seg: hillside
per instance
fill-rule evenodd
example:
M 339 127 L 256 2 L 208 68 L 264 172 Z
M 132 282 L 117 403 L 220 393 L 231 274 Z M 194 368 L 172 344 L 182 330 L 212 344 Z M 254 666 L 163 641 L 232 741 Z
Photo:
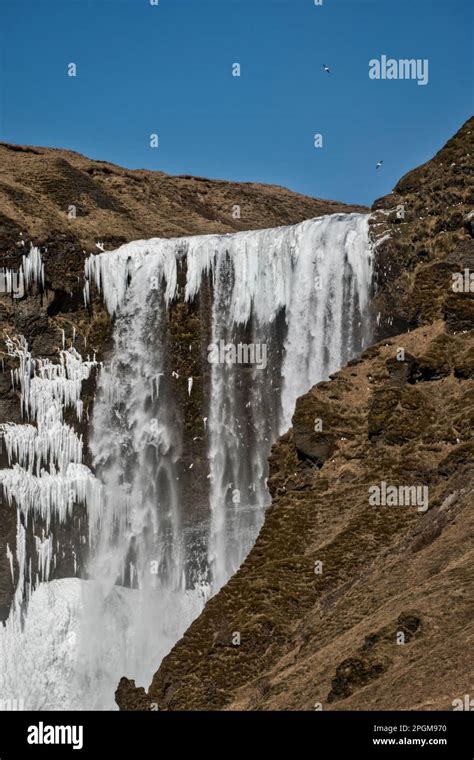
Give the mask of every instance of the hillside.
M 311 198 L 290 191 L 282 187 L 255 183 L 239 183 L 189 176 L 172 176 L 158 171 L 126 169 L 103 161 L 94 161 L 72 151 L 0 143 L 0 252 L 6 265 L 11 265 L 14 254 L 21 246 L 21 238 L 29 237 L 38 246 L 47 246 L 49 251 L 47 271 L 54 287 L 54 279 L 60 263 L 53 259 L 60 256 L 64 265 L 61 271 L 68 276 L 71 266 L 73 272 L 82 271 L 81 251 L 96 252 L 96 242 L 102 243 L 107 250 L 132 240 L 154 237 L 172 237 L 209 233 L 224 233 L 290 224 L 325 214 L 355 210 L 365 211 L 364 207 Z

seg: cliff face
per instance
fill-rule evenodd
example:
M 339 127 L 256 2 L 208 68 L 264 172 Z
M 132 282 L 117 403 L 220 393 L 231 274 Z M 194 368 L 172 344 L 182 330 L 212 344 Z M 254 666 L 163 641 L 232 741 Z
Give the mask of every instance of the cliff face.
M 100 361 L 112 347 L 111 322 L 100 298 L 93 298 L 90 308 L 84 309 L 83 292 L 84 257 L 97 251 L 97 242 L 107 249 L 138 238 L 169 237 L 217 232 L 221 233 L 291 224 L 319 215 L 365 209 L 299 195 L 280 187 L 248 183 L 234 183 L 190 177 L 172 177 L 160 172 L 127 170 L 109 163 L 91 160 L 71 151 L 0 144 L 0 265 L 17 271 L 31 242 L 40 247 L 45 265 L 45 290 L 32 289 L 22 299 L 0 292 L 0 350 L 4 363 L 0 378 L 0 422 L 21 422 L 19 395 L 12 387 L 10 371 L 18 363 L 6 354 L 5 336 L 24 335 L 34 357 L 57 361 L 64 334 L 65 346 L 73 345 L 84 356 L 95 352 Z M 175 371 L 181 379 L 176 384 L 176 393 L 180 395 L 187 434 L 183 454 L 183 472 L 193 462 L 194 482 L 198 491 L 207 488 L 201 409 L 206 406 L 204 373 L 210 366 L 202 361 L 200 341 L 207 346 L 206 330 L 209 320 L 209 305 L 204 288 L 202 297 L 193 304 L 175 304 L 170 311 L 169 372 Z M 87 526 L 83 509 L 76 508 L 72 523 L 52 526 L 64 549 L 54 571 L 53 578 L 84 576 Z M 7 552 L 16 542 L 16 510 L 0 500 L 0 621 L 7 618 L 14 589 Z M 72 416 L 67 420 L 85 437 L 85 464 L 90 465 L 87 449 L 88 431 L 87 418 L 94 396 L 94 378 L 83 384 L 84 422 L 79 425 Z M 31 578 L 37 573 L 34 535 L 41 535 L 43 525 L 28 525 L 27 550 L 32 559 Z M 194 377 L 194 395 L 189 399 L 186 386 L 188 376 Z M 8 466 L 6 451 L 0 449 L 0 469 Z
M 472 690 L 468 675 L 474 635 L 470 591 L 474 573 L 472 542 L 473 441 L 474 393 L 473 288 L 453 289 L 453 277 L 474 268 L 473 214 L 474 122 L 471 118 L 432 160 L 402 178 L 391 194 L 375 203 L 371 229 L 376 246 L 376 293 L 373 300 L 378 342 L 327 382 L 319 384 L 297 402 L 292 429 L 275 444 L 270 461 L 271 505 L 257 542 L 240 569 L 206 608 L 162 663 L 147 692 L 123 677 L 116 694 L 120 709 L 204 710 L 209 709 L 451 709 L 452 700 Z M 398 505 L 370 503 L 369 497 L 396 485 Z M 397 488 L 412 488 L 413 502 Z

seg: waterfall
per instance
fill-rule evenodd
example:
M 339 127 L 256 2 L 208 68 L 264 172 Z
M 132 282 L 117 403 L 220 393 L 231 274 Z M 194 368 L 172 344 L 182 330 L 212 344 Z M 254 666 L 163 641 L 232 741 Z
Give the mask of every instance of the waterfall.
M 95 476 L 82 463 L 82 440 L 63 422 L 62 408 L 73 404 L 80 415 L 80 377 L 92 368 L 86 361 L 68 375 L 67 367 L 81 358 L 63 349 L 64 376 L 59 385 L 53 371 L 47 370 L 45 390 L 35 403 L 40 406 L 36 425 L 3 426 L 11 469 L 0 472 L 3 491 L 19 512 L 16 561 L 24 577 L 27 570 L 23 517 L 39 506 L 31 494 L 50 494 L 41 500 L 41 514 L 47 523 L 52 512 L 65 521 L 78 500 L 87 508 L 89 557 L 83 579 L 48 580 L 58 541 L 52 533 L 35 538 L 41 577 L 28 594 L 28 604 L 19 598 L 0 637 L 0 653 L 5 666 L 0 677 L 0 695 L 24 700 L 26 709 L 113 709 L 113 693 L 122 674 L 146 687 L 160 662 L 204 606 L 238 568 L 256 540 L 268 504 L 267 461 L 272 443 L 290 426 L 296 399 L 318 381 L 326 379 L 362 349 L 370 334 L 367 312 L 373 260 L 368 240 L 368 216 L 336 214 L 281 228 L 231 234 L 137 241 L 86 259 L 84 296 L 88 306 L 95 285 L 114 321 L 114 351 L 100 369 L 89 442 Z M 197 343 L 186 337 L 204 389 L 199 399 L 199 432 L 194 419 L 191 433 L 187 409 L 200 390 L 195 378 L 177 373 L 170 347 L 177 303 L 199 316 Z M 190 436 L 202 441 L 204 456 L 189 462 Z M 26 388 L 33 384 L 25 357 L 18 373 Z

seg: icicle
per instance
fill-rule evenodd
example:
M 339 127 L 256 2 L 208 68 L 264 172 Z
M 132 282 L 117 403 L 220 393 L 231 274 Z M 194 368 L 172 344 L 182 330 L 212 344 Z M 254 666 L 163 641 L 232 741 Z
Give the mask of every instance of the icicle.
M 37 552 L 39 571 L 38 576 L 39 574 L 38 582 L 41 580 L 48 581 L 49 579 L 52 556 L 52 536 L 45 537 L 44 532 L 41 539 L 35 535 L 36 550 Z
M 6 555 L 10 565 L 10 570 L 11 574 L 12 582 L 14 582 L 14 572 L 13 555 L 11 551 L 8 543 L 7 542 L 6 551 Z
M 41 253 L 37 247 L 31 246 L 29 254 L 22 257 L 22 271 L 24 279 L 24 286 L 27 291 L 30 288 L 32 284 L 39 284 L 44 289 L 44 265 L 42 261 Z

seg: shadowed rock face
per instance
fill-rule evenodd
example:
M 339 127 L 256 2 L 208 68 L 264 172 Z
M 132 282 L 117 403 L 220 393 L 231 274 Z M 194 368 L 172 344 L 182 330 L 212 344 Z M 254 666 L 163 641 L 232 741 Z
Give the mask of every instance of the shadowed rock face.
M 404 176 L 391 195 L 376 202 L 372 233 L 378 243 L 376 260 L 377 288 L 373 303 L 379 326 L 378 343 L 326 382 L 319 384 L 297 402 L 292 429 L 274 445 L 270 459 L 271 505 L 257 542 L 238 572 L 213 599 L 162 663 L 147 693 L 123 677 L 115 695 L 121 709 L 229 710 L 348 709 L 451 709 L 452 700 L 469 692 L 474 633 L 470 596 L 474 574 L 472 538 L 474 383 L 473 292 L 453 292 L 453 274 L 473 267 L 472 229 L 474 122 L 471 118 L 430 162 Z M 421 502 L 373 505 L 368 500 L 374 489 L 383 485 L 428 488 L 427 510 Z M 314 419 L 322 419 L 322 431 L 314 430 Z M 240 632 L 240 645 L 235 645 L 235 633 Z
M 253 183 L 234 183 L 188 176 L 172 177 L 160 172 L 126 169 L 104 162 L 91 160 L 71 151 L 0 144 L 0 266 L 18 269 L 30 242 L 40 246 L 45 264 L 45 293 L 32 292 L 17 300 L 0 293 L 0 354 L 4 361 L 4 371 L 0 373 L 0 422 L 21 422 L 19 395 L 11 386 L 10 371 L 15 365 L 5 354 L 5 335 L 24 334 L 34 356 L 55 359 L 62 344 L 62 330 L 69 346 L 75 334 L 75 348 L 84 355 L 95 352 L 99 360 L 105 358 L 112 345 L 111 322 L 100 298 L 94 298 L 90 308 L 84 309 L 83 292 L 84 258 L 92 252 L 97 252 L 96 243 L 100 241 L 107 250 L 138 238 L 167 237 L 215 232 L 223 233 L 297 223 L 308 218 L 339 212 L 364 211 L 364 207 L 310 198 L 279 187 Z M 194 479 L 198 484 L 196 494 L 207 486 L 201 410 L 207 385 L 203 372 L 210 366 L 202 360 L 199 335 L 210 328 L 210 296 L 204 288 L 201 297 L 191 304 L 176 303 L 170 310 L 169 372 L 175 371 L 181 379 L 175 386 L 185 413 L 184 425 L 187 433 L 182 461 L 195 464 Z M 52 578 L 83 576 L 85 549 L 80 537 L 88 532 L 83 510 L 78 510 L 73 524 L 54 528 L 66 552 L 53 572 Z M 7 618 L 14 589 L 7 554 L 7 545 L 13 550 L 16 540 L 16 510 L 0 501 L 0 621 Z M 93 378 L 83 385 L 85 420 L 90 412 L 96 386 Z M 87 444 L 89 431 L 86 422 L 78 426 L 72 415 L 66 420 L 84 435 L 85 463 L 90 465 Z M 187 394 L 186 377 L 195 378 L 192 398 Z M 5 450 L 0 452 L 0 468 L 8 466 Z M 28 533 L 29 548 L 35 543 L 31 524 Z M 36 574 L 35 555 L 33 551 L 32 576 Z M 35 528 L 38 534 L 42 527 L 38 520 Z

